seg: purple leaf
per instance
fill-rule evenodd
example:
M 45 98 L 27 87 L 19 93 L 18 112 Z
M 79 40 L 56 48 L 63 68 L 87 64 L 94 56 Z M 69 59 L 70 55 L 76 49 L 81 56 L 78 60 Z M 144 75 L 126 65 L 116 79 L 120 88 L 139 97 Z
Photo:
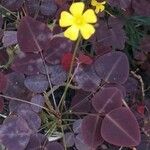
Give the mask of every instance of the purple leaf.
M 38 21 L 28 16 L 27 16 L 23 18 L 22 19 L 18 29 L 17 37 L 20 49 L 24 52 L 36 52 L 45 51 L 49 48 L 51 37 L 52 39 L 52 34 L 50 30 L 45 24 Z
M 76 134 L 80 133 L 82 121 L 82 119 L 80 119 L 76 120 L 73 124 L 73 130 L 75 134 Z
M 48 141 L 47 137 L 42 134 L 38 133 L 34 134 L 32 134 L 30 138 L 30 140 L 25 150 L 31 150 L 43 148 L 45 147 Z
M 128 8 L 131 3 L 132 0 L 108 0 L 108 1 L 111 6 L 115 6 L 116 8 L 116 6 L 121 8 L 124 9 Z
M 114 87 L 118 89 L 121 93 L 123 98 L 127 97 L 126 96 L 126 90 L 124 86 L 120 84 L 113 83 L 109 83 L 109 84 L 104 85 L 104 87 Z
M 37 93 L 41 93 L 47 90 L 49 84 L 48 83 L 47 77 L 45 75 L 39 74 L 40 75 L 35 75 L 29 76 L 25 79 L 24 83 L 27 88 L 31 91 Z
M 141 16 L 145 16 L 149 17 L 150 11 L 150 4 L 149 0 L 132 0 L 132 6 L 135 11 L 136 14 Z
M 8 96 L 18 98 L 24 99 L 28 100 L 30 98 L 30 94 L 31 94 L 29 90 L 24 86 L 24 82 L 25 78 L 23 74 L 14 72 L 13 72 L 9 74 L 8 73 L 7 78 L 8 80 L 5 94 Z
M 96 73 L 97 73 L 99 77 L 103 79 L 104 81 L 112 83 L 116 83 L 120 84 L 124 83 L 127 79 L 129 74 L 129 64 L 127 56 L 123 53 L 118 51 L 116 52 L 114 52 L 108 53 L 104 55 L 97 58 L 94 64 Z
M 50 78 L 53 85 L 59 85 L 63 84 L 66 80 L 67 78 L 67 74 L 64 70 L 61 65 L 46 65 L 46 67 L 43 65 L 44 64 L 39 62 L 38 67 L 40 71 L 41 74 L 46 74 L 44 75 L 48 74 L 46 72 L 46 68 L 49 75 L 50 73 Z
M 79 88 L 83 89 L 85 91 L 94 91 L 99 85 L 101 81 L 101 80 L 97 75 L 94 70 L 93 65 L 89 65 L 87 66 L 80 66 L 78 69 L 76 74 L 75 75 L 75 80 L 77 83 Z
M 24 0 L 1 0 L 1 5 L 2 5 L 8 9 L 12 11 L 16 11 L 20 9 L 23 4 Z
M 10 150 L 15 150 L 19 149 L 20 150 L 24 150 L 28 143 L 30 138 L 31 133 L 32 133 L 26 122 L 23 118 L 16 116 L 11 116 L 9 117 L 5 120 L 3 124 L 0 128 L 0 143 L 1 143 L 5 146 Z
M 132 112 L 127 108 L 121 107 L 116 109 L 115 109 L 105 116 L 104 120 L 102 122 L 101 133 L 103 138 L 108 142 L 114 145 L 121 146 L 125 147 L 136 146 L 140 143 L 140 130 L 136 119 Z
M 97 93 L 96 93 L 92 99 L 92 104 L 96 111 L 100 113 L 108 113 L 112 110 L 114 109 L 122 106 L 122 96 L 120 92 L 117 88 L 113 87 L 108 87 L 106 88 L 105 88 L 101 90 Z
M 103 138 L 101 136 L 101 129 L 102 117 L 101 119 L 98 115 L 94 114 L 96 115 L 92 114 L 94 115 L 89 115 L 83 118 L 82 124 L 81 127 L 81 131 L 85 144 L 86 144 L 90 147 L 92 148 L 96 148 L 103 142 Z
M 80 90 L 78 91 L 77 92 L 75 96 L 74 96 L 71 102 L 71 110 L 75 112 L 89 112 L 91 108 L 91 104 L 89 98 L 87 97 L 89 94 L 89 92 L 85 92 L 85 91 Z
M 96 33 L 97 42 L 100 44 L 104 45 L 106 48 L 106 45 L 109 49 L 110 45 L 113 49 L 117 49 L 121 50 L 124 49 L 126 39 L 125 32 L 123 29 L 123 24 L 118 18 L 116 19 L 110 17 L 108 21 L 108 22 L 101 21 Z
M 40 20 L 44 22 L 47 22 L 48 19 L 50 19 L 54 18 L 58 8 L 55 2 L 55 0 L 46 0 L 39 2 L 39 0 L 25 0 L 25 5 L 27 10 L 27 14 L 33 17 L 36 15 L 38 20 Z M 37 11 L 39 11 L 38 15 L 37 15 Z
M 81 134 L 78 134 L 75 138 L 75 145 L 78 150 L 91 150 L 91 148 L 87 145 L 85 144 L 83 138 Z
M 21 109 L 25 109 L 32 110 L 30 105 L 25 102 L 27 101 L 23 102 L 13 100 L 12 99 L 9 103 L 9 110 L 11 113 L 15 113 L 19 110 Z
M 74 138 L 74 133 L 70 132 L 66 132 L 68 133 L 65 133 L 64 137 L 65 139 L 65 143 L 67 147 L 71 147 L 75 144 L 74 143 L 75 138 L 74 140 L 75 136 Z
M 39 73 L 39 70 L 38 65 L 40 60 L 41 60 L 39 55 L 30 53 L 29 54 L 27 53 L 25 54 L 24 55 L 24 56 L 17 57 L 11 67 L 14 71 L 28 75 L 37 74 Z
M 45 0 L 41 2 L 40 10 L 41 14 L 46 15 L 44 16 L 49 16 L 53 17 L 55 14 L 57 10 L 57 6 L 55 2 L 55 0 Z
M 22 103 L 18 106 L 16 113 L 21 111 L 22 110 L 27 110 L 32 111 L 31 105 L 32 104 Z
M 33 96 L 31 100 L 31 102 L 40 106 L 44 106 L 44 97 L 42 95 L 38 94 L 34 96 Z M 36 112 L 40 112 L 42 109 L 42 108 L 37 106 L 31 105 L 32 109 Z
M 17 112 L 21 117 L 25 119 L 27 123 L 30 128 L 31 129 L 35 132 L 38 130 L 41 125 L 41 120 L 39 116 L 34 112 L 30 110 L 23 108 L 22 109 L 18 109 L 18 112 Z
M 95 39 L 92 40 L 93 44 L 92 46 L 96 53 L 96 55 L 102 56 L 103 55 L 112 51 L 112 47 L 108 45 L 106 45 L 102 42 L 99 42 Z
M 0 73 L 0 92 L 1 92 L 5 90 L 6 90 L 7 82 L 7 76 L 5 75 L 1 72 Z
M 58 65 L 52 65 L 54 66 L 50 66 L 50 70 L 51 74 L 50 76 L 52 84 L 55 85 L 60 85 L 64 83 L 66 81 L 67 77 L 67 73 L 63 70 L 62 66 Z
M 60 37 L 56 37 L 52 39 L 49 44 L 50 45 L 48 49 L 45 53 L 44 56 L 45 54 L 45 58 L 47 62 L 47 63 L 54 64 L 59 64 L 63 55 L 67 52 L 70 52 L 72 49 L 72 42 L 71 42 L 65 38 Z
M 40 5 L 39 0 L 31 0 L 33 1 L 29 0 L 25 0 L 25 5 L 27 9 L 27 13 L 31 16 L 34 17 L 35 13 L 36 15 L 37 10 L 41 9 L 40 8 Z
M 50 142 L 46 145 L 45 149 L 48 150 L 64 150 L 63 146 L 57 142 Z
M 17 44 L 17 32 L 15 31 L 4 31 L 4 35 L 2 40 L 4 48 L 5 47 L 7 47 L 11 46 L 15 44 Z

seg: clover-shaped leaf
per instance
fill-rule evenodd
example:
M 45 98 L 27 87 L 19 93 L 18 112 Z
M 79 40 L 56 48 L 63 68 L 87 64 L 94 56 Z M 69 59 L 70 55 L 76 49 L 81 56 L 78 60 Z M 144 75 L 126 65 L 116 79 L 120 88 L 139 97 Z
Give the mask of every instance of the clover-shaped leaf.
M 18 42 L 20 49 L 24 52 L 35 52 L 46 51 L 49 47 L 49 43 L 52 37 L 52 34 L 50 30 L 45 24 L 38 21 L 28 16 L 22 18 L 20 24 L 18 28 L 17 37 Z
M 114 83 L 118 83 L 122 84 L 123 83 L 127 80 L 129 72 L 129 64 L 127 56 L 123 53 L 118 51 L 114 52 L 111 52 L 97 58 L 94 63 L 95 67 L 95 70 L 98 76 L 102 79 L 107 82 Z
M 108 114 L 107 114 L 102 122 L 101 131 L 102 136 L 104 139 L 105 140 L 110 143 L 118 146 L 122 146 L 126 147 L 133 146 L 137 146 L 140 142 L 140 132 L 138 124 L 136 120 L 136 119 L 133 114 L 128 108 L 121 107 L 113 110 Z

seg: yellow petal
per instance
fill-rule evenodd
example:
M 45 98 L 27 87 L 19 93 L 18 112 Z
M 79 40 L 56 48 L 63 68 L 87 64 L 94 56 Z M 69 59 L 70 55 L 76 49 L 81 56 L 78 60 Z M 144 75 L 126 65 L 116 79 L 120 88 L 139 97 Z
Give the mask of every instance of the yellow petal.
M 82 15 L 83 11 L 85 6 L 83 2 L 75 2 L 77 3 L 73 3 L 70 8 L 71 9 L 69 9 L 73 16 L 78 16 Z
M 97 8 L 96 6 L 95 13 L 98 14 L 100 10 L 98 6 Z
M 101 12 L 105 9 L 105 6 L 102 5 L 98 7 Z
M 101 2 L 102 5 L 105 5 L 106 3 L 106 1 Z
M 83 15 L 84 19 L 87 23 L 96 23 L 97 22 L 97 18 L 93 10 L 92 9 L 88 9 L 88 11 L 87 9 Z
M 79 34 L 79 30 L 76 26 L 72 26 L 70 27 L 64 32 L 64 36 L 68 38 L 73 41 L 77 40 Z
M 92 0 L 91 3 L 92 6 L 96 6 L 97 5 L 97 1 L 96 0 Z
M 69 13 L 65 11 L 64 10 L 61 14 L 59 22 L 59 25 L 62 27 L 66 27 L 72 25 L 73 21 L 73 16 Z
M 89 39 L 91 36 L 95 31 L 94 27 L 93 26 L 89 24 L 86 24 L 80 28 L 81 33 L 84 39 Z

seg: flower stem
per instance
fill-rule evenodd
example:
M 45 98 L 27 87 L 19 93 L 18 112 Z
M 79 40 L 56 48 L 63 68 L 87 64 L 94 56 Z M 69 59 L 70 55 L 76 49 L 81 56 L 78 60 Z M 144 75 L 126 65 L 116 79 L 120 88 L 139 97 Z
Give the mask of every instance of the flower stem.
M 67 91 L 68 91 L 69 85 L 71 81 L 70 82 L 70 77 L 72 73 L 73 67 L 74 62 L 78 48 L 79 44 L 80 44 L 81 36 L 80 36 L 77 41 L 75 47 L 73 54 L 73 55 L 70 67 L 68 75 L 67 82 L 66 83 L 68 84 L 66 84 L 64 92 L 62 96 L 58 105 L 58 107 L 59 109 L 62 104 L 63 106 L 64 100 L 65 100 Z

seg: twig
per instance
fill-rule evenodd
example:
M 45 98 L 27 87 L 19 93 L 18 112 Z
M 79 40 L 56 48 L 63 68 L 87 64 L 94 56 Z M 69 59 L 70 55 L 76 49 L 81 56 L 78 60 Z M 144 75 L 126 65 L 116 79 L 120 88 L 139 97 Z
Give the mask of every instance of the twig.
M 28 101 L 21 99 L 17 98 L 4 95 L 0 94 L 0 98 L 1 97 L 8 99 L 17 101 L 25 103 L 39 107 L 47 111 L 49 110 L 47 108 L 42 106 Z
M 111 17 L 116 18 L 116 16 L 115 16 L 108 11 L 106 9 L 105 12 L 111 16 Z
M 122 101 L 125 107 L 126 107 L 130 110 L 129 106 L 128 105 L 124 99 L 122 99 Z
M 12 12 L 3 6 L 1 4 L 0 7 L 11 14 L 16 18 L 18 18 L 18 16 L 14 15 L 16 14 Z
M 138 79 L 141 85 L 142 98 L 142 102 L 144 100 L 145 96 L 144 84 L 143 80 L 141 76 L 136 74 L 135 72 L 131 71 L 131 73 L 134 77 Z
M 7 116 L 2 114 L 0 114 L 0 117 L 3 117 L 5 120 L 7 117 Z
M 43 63 L 46 73 L 47 77 L 50 87 L 51 91 L 52 90 L 52 94 L 51 92 L 53 100 L 55 108 L 56 110 L 57 108 L 56 99 L 55 98 L 53 90 L 51 89 L 53 89 L 50 77 L 48 71 L 47 65 L 46 64 L 45 59 L 42 52 L 41 50 L 40 53 Z
M 61 130 L 63 135 L 63 141 L 64 149 L 67 150 L 65 137 L 64 134 L 64 130 L 63 126 L 61 126 Z
M 56 91 L 56 90 L 62 86 L 66 86 L 66 83 L 56 86 L 52 86 L 54 87 L 51 89 L 46 93 L 48 97 L 52 94 L 52 92 Z M 75 86 L 71 84 L 69 84 L 69 88 L 79 90 L 77 89 L 81 89 L 77 86 Z

